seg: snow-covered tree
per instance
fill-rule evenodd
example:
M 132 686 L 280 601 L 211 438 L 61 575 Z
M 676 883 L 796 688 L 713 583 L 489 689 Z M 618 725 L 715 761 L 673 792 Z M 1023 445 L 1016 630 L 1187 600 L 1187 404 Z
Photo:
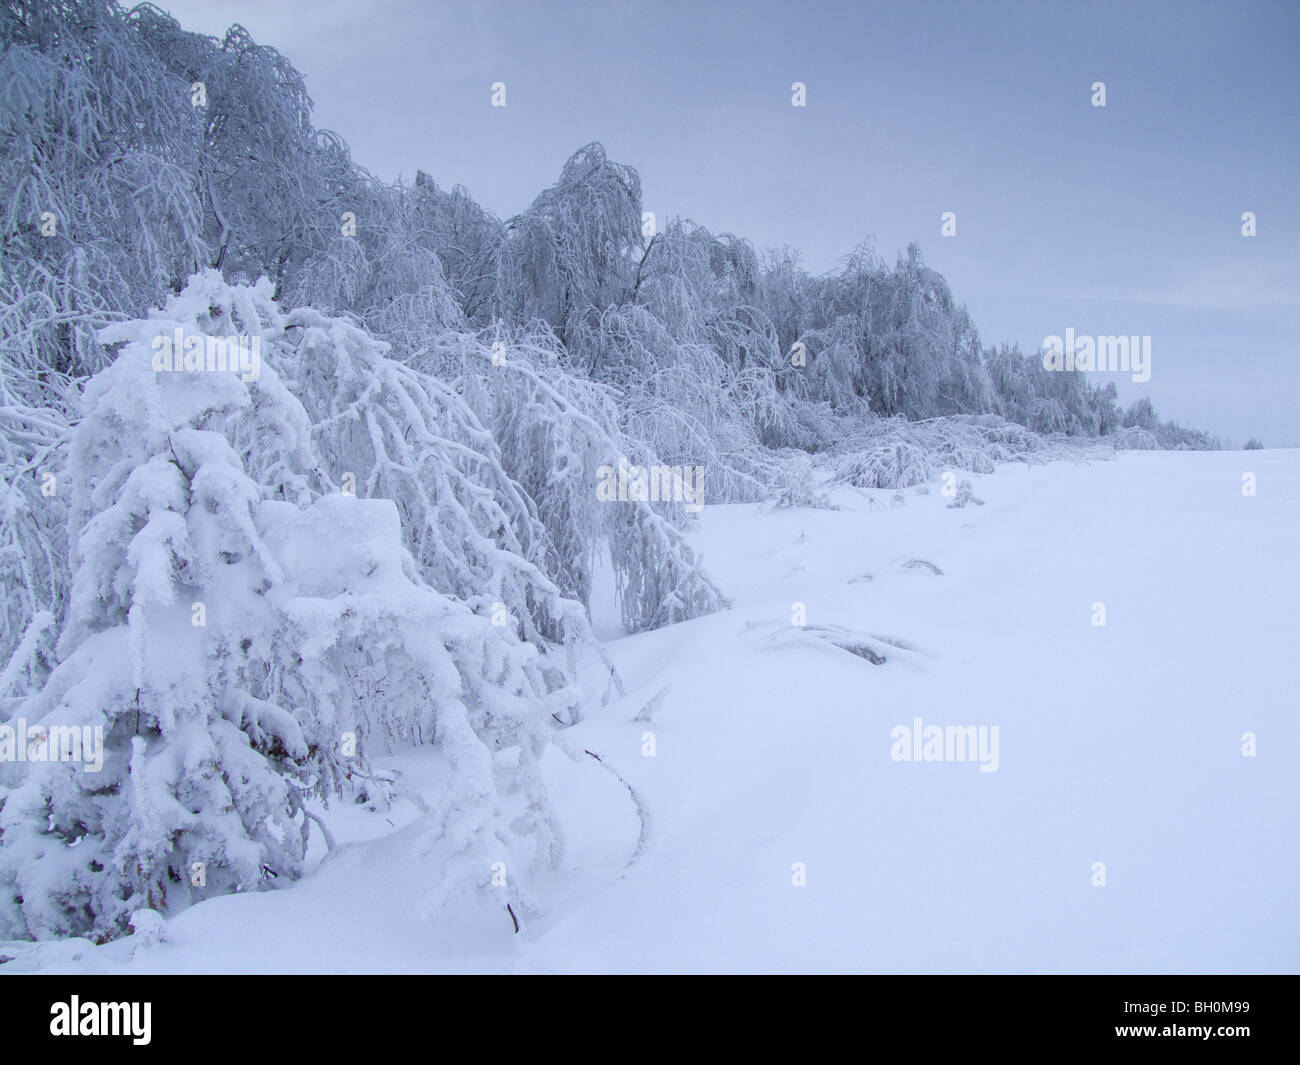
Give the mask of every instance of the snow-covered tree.
M 619 427 L 616 391 L 566 372 L 547 334 L 490 334 L 479 336 L 443 334 L 415 363 L 441 375 L 454 376 L 456 387 L 491 430 L 500 448 L 502 465 L 534 500 L 552 552 L 545 564 L 566 592 L 590 606 L 591 572 L 596 552 L 607 542 L 611 555 L 626 627 L 635 632 L 712 612 L 728 602 L 704 572 L 678 528 L 685 520 L 684 500 L 652 501 L 647 498 L 603 500 L 599 497 L 600 471 L 623 460 L 637 466 L 665 462 L 665 458 L 623 434 Z
M 547 322 L 565 342 L 583 318 L 627 297 L 632 251 L 642 246 L 640 178 L 634 169 L 609 160 L 602 145 L 594 142 L 578 150 L 566 163 L 556 184 L 539 195 L 526 211 L 505 223 L 506 238 L 501 253 L 501 314 L 524 324 L 535 317 Z
M 490 325 L 496 306 L 498 276 L 504 231 L 501 221 L 475 202 L 467 189 L 457 184 L 450 192 L 439 189 L 430 176 L 418 170 L 413 189 L 409 191 L 413 224 L 418 239 L 436 252 L 447 280 L 458 302 L 465 321 L 477 326 Z
M 14 715 L 43 725 L 101 728 L 105 740 L 100 774 L 63 760 L 10 765 L 0 810 L 0 924 L 8 936 L 120 935 L 135 908 L 177 908 L 203 894 L 253 889 L 300 872 L 312 819 L 306 801 L 346 790 L 374 741 L 437 743 L 449 771 L 442 797 L 432 812 L 427 847 L 437 860 L 436 893 L 488 881 L 487 854 L 506 847 L 532 861 L 553 862 L 560 842 L 536 765 L 554 719 L 572 715 L 582 695 L 534 644 L 423 581 L 403 543 L 397 502 L 334 491 L 308 411 L 289 387 L 340 368 L 328 344 L 376 364 L 380 347 L 346 321 L 278 314 L 268 284 L 231 288 L 209 271 L 148 320 L 107 329 L 104 343 L 124 345 L 112 364 L 90 382 L 72 448 L 75 579 L 57 665 L 43 689 L 17 704 Z M 257 340 L 261 358 L 251 373 L 205 369 L 183 360 L 211 352 L 210 338 Z M 363 669 L 377 680 L 382 700 L 353 682 Z M 184 340 L 171 365 L 163 341 Z M 493 563 L 505 567 L 509 548 L 496 548 Z

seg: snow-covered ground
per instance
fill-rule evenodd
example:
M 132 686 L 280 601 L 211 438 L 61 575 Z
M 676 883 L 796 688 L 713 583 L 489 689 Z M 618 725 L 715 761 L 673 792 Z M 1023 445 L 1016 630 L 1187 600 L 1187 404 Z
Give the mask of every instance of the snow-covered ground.
M 433 875 L 412 856 L 420 830 L 414 809 L 333 808 L 328 815 L 342 847 L 291 889 L 210 899 L 167 922 L 166 943 L 54 944 L 0 969 L 100 972 L 593 971 L 1247 972 L 1300 970 L 1300 746 L 1296 654 L 1300 600 L 1300 452 L 1126 453 L 1113 462 L 1011 466 L 971 481 L 985 505 L 950 509 L 937 484 L 926 494 L 838 490 L 839 510 L 706 507 L 694 538 L 714 579 L 736 600 L 732 610 L 607 644 L 628 692 L 563 734 L 578 749 L 596 752 L 637 790 L 650 814 L 645 853 L 629 867 L 641 827 L 627 792 L 613 774 L 553 752 L 546 765 L 567 833 L 566 869 L 532 889 L 543 910 L 517 934 L 496 900 L 463 901 L 422 923 L 415 910 Z M 997 727 L 997 764 L 894 761 L 893 729 L 922 725 Z M 412 787 L 433 789 L 440 763 L 426 751 L 385 759 Z M 886 658 L 880 664 L 836 646 L 828 636 Z M 612 606 L 594 620 L 606 636 L 614 627 Z M 1256 475 L 1256 495 L 1242 495 L 1244 472 Z M 1243 756 L 1243 733 L 1253 733 L 1256 754 Z M 659 693 L 648 723 L 635 717 Z

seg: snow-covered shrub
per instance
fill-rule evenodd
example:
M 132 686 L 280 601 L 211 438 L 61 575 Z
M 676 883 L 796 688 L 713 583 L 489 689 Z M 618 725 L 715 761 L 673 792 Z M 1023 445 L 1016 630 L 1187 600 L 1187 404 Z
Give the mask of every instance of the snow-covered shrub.
M 613 527 L 610 538 L 611 562 L 619 578 L 618 593 L 623 625 L 631 633 L 672 624 L 710 613 L 729 605 L 729 601 L 703 572 L 694 551 L 677 528 L 643 503 L 619 504 L 612 514 Z
M 777 507 L 808 507 L 832 510 L 833 504 L 828 500 L 825 489 L 820 483 L 819 470 L 812 457 L 802 452 L 791 451 L 782 456 L 785 467 L 785 486 L 777 492 L 773 501 Z
M 543 863 L 557 857 L 558 841 L 536 765 L 553 718 L 572 712 L 581 694 L 516 631 L 427 586 L 402 542 L 398 504 L 334 491 L 308 411 L 288 386 L 331 371 L 347 363 L 331 356 L 333 342 L 355 359 L 370 341 L 350 324 L 305 313 L 281 319 L 266 284 L 231 288 L 209 271 L 149 320 L 106 330 L 104 342 L 124 345 L 112 364 L 90 382 L 72 450 L 75 580 L 56 667 L 41 691 L 17 703 L 10 716 L 27 722 L 102 729 L 104 760 L 99 773 L 66 761 L 9 763 L 0 809 L 0 931 L 9 937 L 123 934 L 135 909 L 173 909 L 205 894 L 253 889 L 300 872 L 311 819 L 303 803 L 343 790 L 373 737 L 439 744 L 450 766 L 443 797 L 432 817 L 427 845 L 439 864 L 436 893 L 487 880 L 487 848 L 519 847 Z M 174 336 L 189 338 L 244 336 L 260 343 L 257 373 L 158 369 L 159 339 Z M 379 679 L 383 701 L 368 701 L 352 682 L 363 668 Z M 357 416 L 382 424 L 384 405 L 378 401 Z M 357 411 L 357 397 L 345 394 L 343 411 Z M 421 472 L 434 476 L 435 457 L 428 455 Z
M 14 692 L 24 693 L 39 685 L 52 667 L 54 638 L 64 611 L 69 578 L 66 554 L 66 500 L 68 487 L 64 469 L 69 429 L 58 407 L 32 408 L 5 388 L 4 370 L 0 367 L 0 597 L 0 720 L 4 720 L 3 700 Z
M 948 505 L 948 509 L 963 508 L 971 504 L 984 506 L 984 501 L 974 495 L 973 487 L 969 479 L 964 478 L 958 483 L 955 498 Z
M 928 481 L 934 472 L 931 457 L 924 449 L 913 444 L 897 442 L 857 451 L 839 461 L 835 473 L 836 482 L 849 484 L 862 488 L 889 488 L 907 487 Z
M 601 468 L 614 466 L 622 458 L 634 464 L 697 465 L 667 460 L 621 433 L 617 421 L 617 395 L 612 389 L 566 371 L 544 334 L 525 334 L 500 340 L 494 332 L 481 336 L 446 334 L 432 340 L 415 365 L 455 377 L 456 388 L 491 430 L 499 446 L 502 465 L 534 501 L 552 550 L 548 568 L 565 591 L 589 606 L 593 557 L 602 541 L 608 542 L 625 624 L 632 632 L 684 620 L 722 608 L 728 601 L 704 573 L 677 527 L 687 516 L 681 501 L 601 500 L 597 494 Z
M 764 444 L 763 435 L 771 441 L 801 438 L 804 429 L 793 401 L 777 392 L 770 367 L 754 364 L 741 368 L 724 358 L 703 324 L 679 321 L 670 326 L 641 306 L 625 305 L 589 317 L 574 339 L 569 360 L 617 390 L 621 434 L 656 461 L 672 466 L 701 466 L 706 470 L 711 500 L 719 503 L 763 500 L 785 487 L 780 467 Z
M 71 454 L 74 579 L 67 619 L 59 643 L 60 662 L 41 691 L 17 705 L 14 716 L 33 723 L 98 730 L 103 739 L 103 769 L 50 760 L 6 767 L 15 784 L 0 808 L 0 919 L 12 934 L 109 936 L 124 932 L 132 910 L 161 907 L 189 894 L 192 862 L 212 867 L 207 879 L 214 891 L 250 889 L 267 877 L 298 872 L 306 823 L 291 776 L 308 754 L 302 724 L 290 710 L 261 701 L 256 684 L 276 634 L 265 591 L 282 576 L 256 522 L 261 492 L 230 443 L 231 427 L 263 420 L 279 429 L 265 445 L 273 452 L 305 442 L 306 423 L 269 369 L 251 389 L 232 373 L 155 373 L 151 340 L 176 328 L 202 333 L 193 312 L 183 324 L 174 312 L 168 321 L 135 326 L 140 335 L 88 387 Z M 209 300 L 191 299 L 207 314 Z
M 463 327 L 463 316 L 456 296 L 445 276 L 418 198 L 400 186 L 387 186 L 352 165 L 346 146 L 332 134 L 318 135 L 320 166 L 334 179 L 325 184 L 333 192 L 330 202 L 320 204 L 312 213 L 312 255 L 287 277 L 278 294 L 283 306 L 309 305 L 322 313 L 354 315 L 374 335 L 382 337 L 400 358 L 413 353 L 431 330 Z M 343 228 L 333 223 L 340 216 L 354 220 Z
M 558 348 L 549 332 L 514 335 L 492 329 L 480 335 L 446 332 L 432 338 L 411 365 L 433 376 L 445 377 L 494 438 L 503 468 L 535 504 L 537 517 L 545 528 L 547 555 L 540 563 L 565 594 L 589 605 L 592 561 L 603 532 L 603 515 L 594 488 L 597 468 L 617 461 L 621 446 L 618 439 L 616 396 L 612 389 L 566 372 L 559 364 Z
M 1220 441 L 1205 431 L 1184 427 L 1172 421 L 1166 421 L 1159 424 L 1154 434 L 1161 448 L 1168 450 L 1219 450 L 1223 447 Z
M 914 423 L 900 417 L 860 424 L 843 445 L 835 469 L 834 481 L 864 488 L 902 488 L 924 483 L 945 470 L 959 469 L 979 473 L 992 473 L 997 462 L 1020 461 L 1042 461 L 1052 457 L 1064 457 L 1063 444 L 1051 446 L 1041 436 L 988 415 L 944 417 Z
M 499 448 L 490 431 L 449 383 L 386 357 L 386 347 L 352 324 L 303 307 L 290 313 L 283 324 L 292 348 L 285 365 L 287 378 L 309 415 L 314 448 L 329 462 L 328 481 L 354 490 L 359 497 L 392 499 L 399 509 L 404 537 L 425 582 L 468 603 L 478 614 L 503 616 L 524 639 L 542 647 L 548 641 L 571 645 L 587 636 L 587 621 L 581 605 L 561 592 L 546 569 L 556 552 L 530 496 L 501 466 Z
M 130 310 L 134 301 L 160 298 L 167 285 L 191 272 L 204 253 L 199 185 L 192 180 L 201 118 L 189 102 L 186 84 L 163 64 L 145 60 L 139 33 L 116 6 L 102 3 L 67 5 L 18 0 L 0 20 L 0 180 L 1 228 L 0 308 L 4 308 L 2 357 L 34 385 L 43 383 L 42 369 L 71 377 L 99 369 L 103 357 L 94 337 L 95 327 Z M 55 398 L 47 392 L 38 398 L 47 404 Z
M 1160 445 L 1155 436 L 1147 430 L 1134 425 L 1126 427 L 1116 432 L 1111 438 L 1115 450 L 1160 450 Z

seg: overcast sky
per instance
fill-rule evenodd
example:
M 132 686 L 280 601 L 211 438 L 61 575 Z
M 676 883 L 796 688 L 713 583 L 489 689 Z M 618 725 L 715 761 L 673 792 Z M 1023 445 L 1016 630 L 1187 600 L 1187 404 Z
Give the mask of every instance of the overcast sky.
M 1161 414 L 1242 442 L 1253 434 L 1274 446 L 1300 443 L 1300 2 L 1158 3 L 949 2 L 725 3 L 712 0 L 572 3 L 489 0 L 159 0 L 186 28 L 219 36 L 232 21 L 284 53 L 305 76 L 318 125 L 341 134 L 359 163 L 388 181 L 424 169 L 443 187 L 464 183 L 479 202 L 504 218 L 523 209 L 578 147 L 595 139 L 641 174 L 646 209 L 747 237 L 758 247 L 797 246 L 808 269 L 824 272 L 868 235 L 889 261 L 914 238 L 971 312 L 985 343 L 1018 341 L 1032 351 L 1050 334 L 1152 336 L 1152 375 L 1145 385 L 1114 374 L 1125 401 L 1148 394 Z M 940 215 L 955 212 L 957 236 L 940 236 Z M 490 85 L 506 84 L 507 107 L 491 107 Z M 806 83 L 807 107 L 790 105 L 794 81 Z M 1244 211 L 1256 212 L 1258 236 L 1241 235 Z M 1106 107 L 1091 106 L 1092 85 L 1105 82 Z

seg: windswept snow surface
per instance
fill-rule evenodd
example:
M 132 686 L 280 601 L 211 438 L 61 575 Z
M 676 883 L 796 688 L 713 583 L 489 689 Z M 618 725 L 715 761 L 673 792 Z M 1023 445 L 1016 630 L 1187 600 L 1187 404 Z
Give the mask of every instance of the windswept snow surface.
M 545 765 L 568 831 L 566 869 L 535 887 L 544 911 L 517 934 L 496 901 L 461 901 L 424 924 L 414 914 L 433 874 L 412 858 L 419 827 L 414 809 L 333 808 L 327 816 L 343 847 L 291 889 L 205 901 L 167 922 L 165 943 L 151 944 L 158 930 L 98 948 L 77 940 L 23 953 L 0 972 L 401 972 L 438 971 L 1297 972 L 1300 961 L 1300 727 L 1296 680 L 1300 601 L 1300 452 L 1124 453 L 1117 461 L 1008 467 L 971 481 L 984 506 L 949 508 L 936 483 L 923 493 L 835 491 L 840 510 L 706 507 L 692 541 L 735 607 L 717 615 L 607 643 L 629 693 L 563 733 L 569 742 L 599 755 L 637 790 L 650 814 L 646 853 L 629 867 L 641 827 L 626 790 L 614 775 L 551 752 Z M 892 729 L 922 724 L 998 727 L 997 771 L 969 762 L 894 762 Z M 416 750 L 382 762 L 431 795 L 442 767 L 436 754 Z M 596 628 L 608 635 L 618 612 L 608 605 Z M 1245 472 L 1256 475 L 1257 495 L 1242 494 Z M 1243 757 L 1243 733 L 1255 735 L 1256 755 Z M 805 605 L 806 626 L 792 625 L 795 604 Z M 659 694 L 648 723 L 635 717 Z

